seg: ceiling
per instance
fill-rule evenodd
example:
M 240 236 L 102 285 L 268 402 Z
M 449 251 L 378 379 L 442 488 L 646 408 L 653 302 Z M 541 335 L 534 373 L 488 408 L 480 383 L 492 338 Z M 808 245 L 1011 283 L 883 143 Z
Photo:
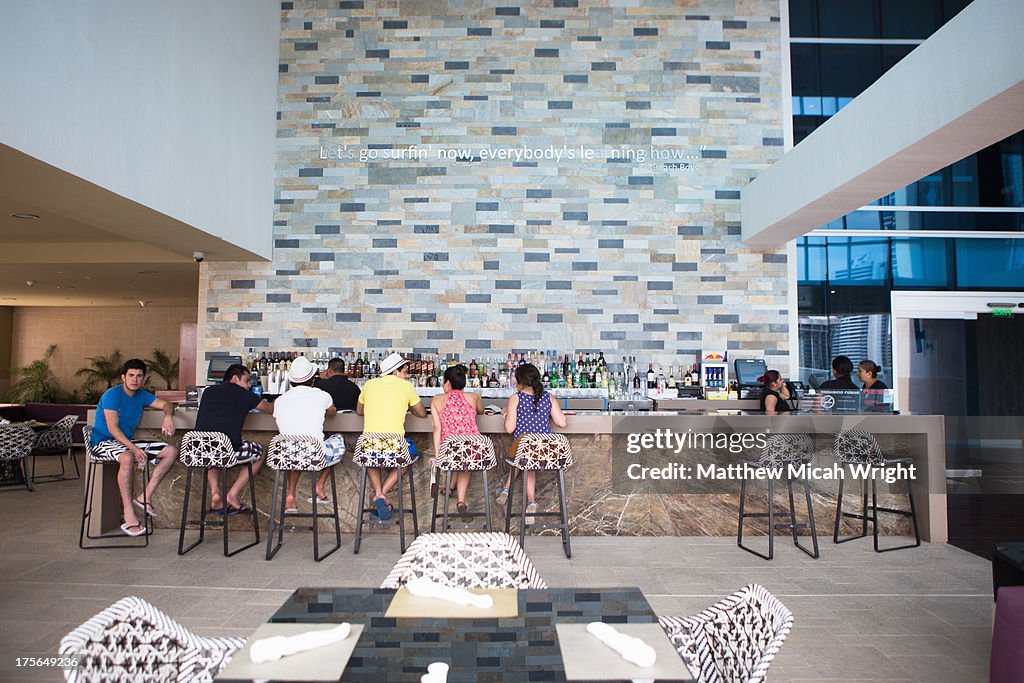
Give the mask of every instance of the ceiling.
M 142 300 L 146 306 L 196 306 L 198 299 L 199 266 L 192 257 L 194 251 L 205 251 L 207 261 L 254 260 L 258 257 L 225 241 L 4 145 L 0 145 L 0 306 L 139 306 Z M 11 214 L 28 214 L 30 218 L 16 218 Z

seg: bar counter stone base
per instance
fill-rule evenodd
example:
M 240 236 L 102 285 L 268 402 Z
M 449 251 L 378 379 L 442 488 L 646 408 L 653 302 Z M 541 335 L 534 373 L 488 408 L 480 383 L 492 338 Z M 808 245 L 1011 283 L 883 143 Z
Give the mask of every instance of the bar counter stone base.
M 635 493 L 619 493 L 612 489 L 612 436 L 608 434 L 568 434 L 577 463 L 565 475 L 571 532 L 575 535 L 610 536 L 735 536 L 737 529 L 739 495 L 729 493 L 667 494 L 645 492 L 639 485 Z M 355 446 L 356 434 L 344 434 L 348 453 L 335 471 L 341 532 L 354 533 L 361 470 L 348 459 Z M 429 531 L 433 500 L 430 496 L 430 460 L 433 455 L 432 437 L 426 433 L 408 433 L 422 456 L 413 466 L 420 534 Z M 177 463 L 162 484 L 155 499 L 157 528 L 180 528 L 186 468 Z M 811 486 L 817 532 L 821 538 L 832 535 L 838 483 L 817 480 Z M 493 529 L 504 529 L 505 508 L 494 501 L 508 471 L 504 463 L 512 437 L 492 434 L 499 466 L 488 473 Z M 480 472 L 474 473 L 466 500 L 470 512 L 481 512 L 481 517 L 464 521 L 455 513 L 455 498 L 450 499 L 449 520 L 454 532 L 483 524 L 484 506 Z M 269 518 L 275 471 L 265 466 L 256 476 L 256 506 L 264 532 Z M 558 511 L 557 479 L 554 473 L 538 474 L 537 497 L 540 511 Z M 747 510 L 753 513 L 767 510 L 767 486 L 763 481 L 748 485 Z M 913 533 L 909 519 L 882 514 L 880 520 L 882 534 L 907 536 Z M 300 512 L 311 512 L 313 476 L 304 473 L 300 478 L 296 498 Z M 860 512 L 860 486 L 848 481 L 844 511 Z M 907 505 L 905 494 L 883 493 L 885 486 L 880 488 L 880 506 L 904 509 Z M 366 528 L 368 533 L 398 534 L 397 514 L 389 523 L 371 522 Z M 201 481 L 194 475 L 190 519 L 198 519 Z M 829 441 L 817 438 L 815 461 L 831 461 Z M 789 508 L 785 484 L 776 485 L 776 512 Z M 251 522 L 249 515 L 228 516 L 231 530 L 248 529 Z M 767 521 L 757 519 L 746 522 L 747 533 L 753 536 L 766 533 Z M 243 437 L 269 446 L 270 435 L 265 431 L 246 431 Z M 801 520 L 806 518 L 802 486 L 795 485 L 796 507 Z M 844 535 L 858 533 L 860 526 L 847 519 L 841 530 Z M 513 490 L 515 510 L 519 508 L 521 483 Z M 323 531 L 333 530 L 333 523 L 324 518 L 320 523 Z M 157 431 L 139 430 L 143 437 L 159 438 Z M 396 490 L 388 494 L 388 501 L 398 507 Z M 334 507 L 322 504 L 319 511 L 329 516 Z M 250 504 L 247 486 L 242 496 L 243 503 Z M 406 531 L 412 531 L 411 517 L 406 517 Z M 533 533 L 558 534 L 555 528 Z M 238 472 L 229 473 L 229 486 Z M 408 506 L 408 486 L 404 492 Z M 787 535 L 780 528 L 776 535 Z

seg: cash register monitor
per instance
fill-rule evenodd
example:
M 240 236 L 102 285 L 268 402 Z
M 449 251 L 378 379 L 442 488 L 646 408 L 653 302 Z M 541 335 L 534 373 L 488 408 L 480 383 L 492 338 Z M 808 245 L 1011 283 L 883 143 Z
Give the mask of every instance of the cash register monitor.
M 217 355 L 211 357 L 208 363 L 208 368 L 206 380 L 207 384 L 217 384 L 222 382 L 227 368 L 234 364 L 241 364 L 241 357 L 236 355 Z
M 766 362 L 762 359 L 736 359 L 734 364 L 737 381 L 740 386 L 756 386 L 760 385 L 760 378 L 764 375 L 767 370 Z

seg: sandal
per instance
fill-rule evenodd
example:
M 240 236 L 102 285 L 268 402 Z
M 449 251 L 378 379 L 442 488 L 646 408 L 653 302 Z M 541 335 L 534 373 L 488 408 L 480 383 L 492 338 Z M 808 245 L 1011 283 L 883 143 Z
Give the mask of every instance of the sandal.
M 134 506 L 143 511 L 149 516 L 155 519 L 157 515 L 153 506 L 149 501 L 144 502 L 137 499 L 133 499 Z M 136 535 L 141 535 L 139 534 L 133 534 Z
M 392 518 L 393 506 L 387 503 L 384 498 L 378 498 L 374 500 L 374 506 L 377 513 L 377 517 L 382 521 L 386 521 Z
M 464 502 L 457 502 L 457 513 L 461 516 L 466 516 L 468 511 L 468 505 Z
M 143 535 L 147 533 L 145 525 L 140 524 L 130 525 L 124 522 L 120 527 L 123 533 L 129 536 L 134 537 Z M 136 531 L 132 531 L 133 528 Z

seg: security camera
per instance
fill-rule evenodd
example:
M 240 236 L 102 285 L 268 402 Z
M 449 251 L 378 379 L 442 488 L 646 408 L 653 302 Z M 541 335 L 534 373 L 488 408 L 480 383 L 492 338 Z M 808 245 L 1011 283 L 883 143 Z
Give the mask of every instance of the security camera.
M 202 251 L 193 251 L 193 258 L 195 262 L 199 263 L 203 262 L 206 256 L 206 253 Z

